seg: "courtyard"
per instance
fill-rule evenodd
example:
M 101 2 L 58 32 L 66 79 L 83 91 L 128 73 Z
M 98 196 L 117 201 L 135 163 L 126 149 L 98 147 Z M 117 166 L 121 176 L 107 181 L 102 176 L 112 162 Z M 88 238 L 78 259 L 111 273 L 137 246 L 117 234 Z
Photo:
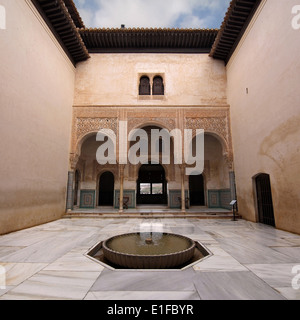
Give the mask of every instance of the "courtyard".
M 300 300 L 300 294 L 298 274 L 300 267 L 300 236 L 273 228 L 262 224 L 257 224 L 243 220 L 233 221 L 229 219 L 163 218 L 98 218 L 66 218 L 39 226 L 0 236 L 0 265 L 5 272 L 5 286 L 0 282 L 0 300 L 176 300 Z M 139 232 L 141 228 L 180 234 L 199 242 L 213 255 L 183 270 L 112 270 L 86 256 L 87 251 L 101 241 L 115 235 L 132 232 Z

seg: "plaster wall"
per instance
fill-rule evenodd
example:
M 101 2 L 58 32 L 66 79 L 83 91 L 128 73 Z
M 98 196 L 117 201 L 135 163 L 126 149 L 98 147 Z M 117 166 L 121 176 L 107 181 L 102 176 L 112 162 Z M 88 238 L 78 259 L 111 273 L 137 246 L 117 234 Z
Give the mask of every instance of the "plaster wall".
M 291 23 L 293 18 L 292 7 L 298 4 L 296 0 L 268 0 L 263 2 L 227 66 L 228 90 L 228 101 L 230 105 L 237 190 L 240 212 L 247 219 L 257 222 L 256 198 L 252 178 L 259 173 L 266 173 L 270 175 L 276 226 L 281 229 L 293 232 L 300 233 L 300 130 L 300 93 L 299 89 L 300 75 L 300 61 L 299 57 L 300 47 L 300 30 L 294 30 Z
M 191 54 L 91 54 L 91 58 L 87 61 L 78 64 L 76 72 L 76 80 L 74 105 L 77 106 L 148 106 L 167 106 L 224 105 L 227 103 L 226 96 L 226 79 L 225 66 L 221 61 L 213 60 L 206 54 L 195 55 Z M 139 96 L 139 80 L 142 75 L 148 75 L 153 78 L 156 75 L 160 75 L 164 78 L 165 94 L 163 97 L 159 96 L 155 97 Z
M 19 1 L 1 0 L 0 4 L 5 7 L 6 15 L 6 29 L 0 30 L 0 106 L 1 110 L 0 127 L 0 148 L 1 152 L 0 163 L 0 234 L 26 228 L 60 218 L 65 211 L 66 201 L 66 188 L 68 169 L 69 150 L 71 137 L 71 124 L 75 69 L 42 19 L 32 4 L 29 0 Z

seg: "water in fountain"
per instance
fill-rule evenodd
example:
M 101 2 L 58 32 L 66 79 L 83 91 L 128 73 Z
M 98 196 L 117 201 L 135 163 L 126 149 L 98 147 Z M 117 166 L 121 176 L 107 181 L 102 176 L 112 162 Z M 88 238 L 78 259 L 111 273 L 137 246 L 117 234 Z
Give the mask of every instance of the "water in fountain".
M 155 255 L 170 254 L 186 250 L 192 245 L 189 239 L 167 234 L 152 232 L 146 232 L 142 233 L 130 234 L 120 237 L 117 237 L 107 242 L 107 246 L 112 250 L 126 254 L 143 255 Z M 151 239 L 153 241 L 146 241 Z

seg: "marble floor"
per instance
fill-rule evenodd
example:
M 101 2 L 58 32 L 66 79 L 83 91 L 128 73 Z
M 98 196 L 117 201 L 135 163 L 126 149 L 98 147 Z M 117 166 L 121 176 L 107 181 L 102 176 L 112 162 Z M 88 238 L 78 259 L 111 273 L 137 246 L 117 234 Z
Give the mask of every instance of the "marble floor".
M 240 220 L 236 222 L 222 219 L 205 220 L 201 219 L 144 219 L 140 218 L 132 219 L 102 219 L 66 218 L 54 222 L 6 235 L 0 237 L 0 300 L 41 300 L 45 299 L 98 300 L 300 300 L 300 268 L 300 236 L 262 225 Z M 148 229 L 154 231 L 172 232 L 182 234 L 202 243 L 213 255 L 182 271 L 176 270 L 145 271 L 137 270 L 111 270 L 87 257 L 85 253 L 97 243 L 114 235 Z

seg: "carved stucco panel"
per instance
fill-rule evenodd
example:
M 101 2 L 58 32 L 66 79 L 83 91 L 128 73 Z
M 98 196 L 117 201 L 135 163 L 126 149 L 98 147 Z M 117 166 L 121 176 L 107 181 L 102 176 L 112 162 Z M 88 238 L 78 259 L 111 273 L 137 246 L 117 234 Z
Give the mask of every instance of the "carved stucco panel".
M 176 128 L 176 123 L 175 119 L 171 118 L 155 117 L 142 117 L 140 118 L 129 118 L 128 121 L 128 129 L 129 133 L 132 129 L 138 128 L 146 124 L 151 124 L 164 127 L 167 129 L 172 130 Z
M 117 118 L 77 118 L 76 121 L 76 135 L 77 141 L 81 139 L 87 134 L 93 132 L 97 132 L 102 129 L 110 129 L 114 131 L 116 135 L 117 133 Z
M 229 140 L 228 133 L 227 121 L 226 117 L 221 117 L 223 118 L 187 118 L 186 121 L 186 128 L 189 129 L 203 129 L 206 131 L 213 132 L 217 134 L 225 140 L 228 145 Z
M 225 143 L 223 153 L 224 158 L 230 170 L 233 168 L 233 157 L 232 142 L 230 130 L 230 125 L 229 120 L 227 114 L 223 112 L 219 112 L 219 117 L 215 113 L 215 117 L 211 116 L 207 114 L 203 117 L 193 117 L 185 119 L 185 128 L 190 129 L 202 129 L 209 132 L 214 133 L 221 137 Z
M 78 161 L 80 155 L 80 151 L 78 149 L 82 140 L 87 134 L 97 132 L 102 129 L 109 129 L 113 130 L 117 137 L 118 129 L 118 118 L 111 118 L 89 117 L 79 117 L 74 119 L 72 139 L 72 151 L 70 157 L 70 167 L 75 168 Z

